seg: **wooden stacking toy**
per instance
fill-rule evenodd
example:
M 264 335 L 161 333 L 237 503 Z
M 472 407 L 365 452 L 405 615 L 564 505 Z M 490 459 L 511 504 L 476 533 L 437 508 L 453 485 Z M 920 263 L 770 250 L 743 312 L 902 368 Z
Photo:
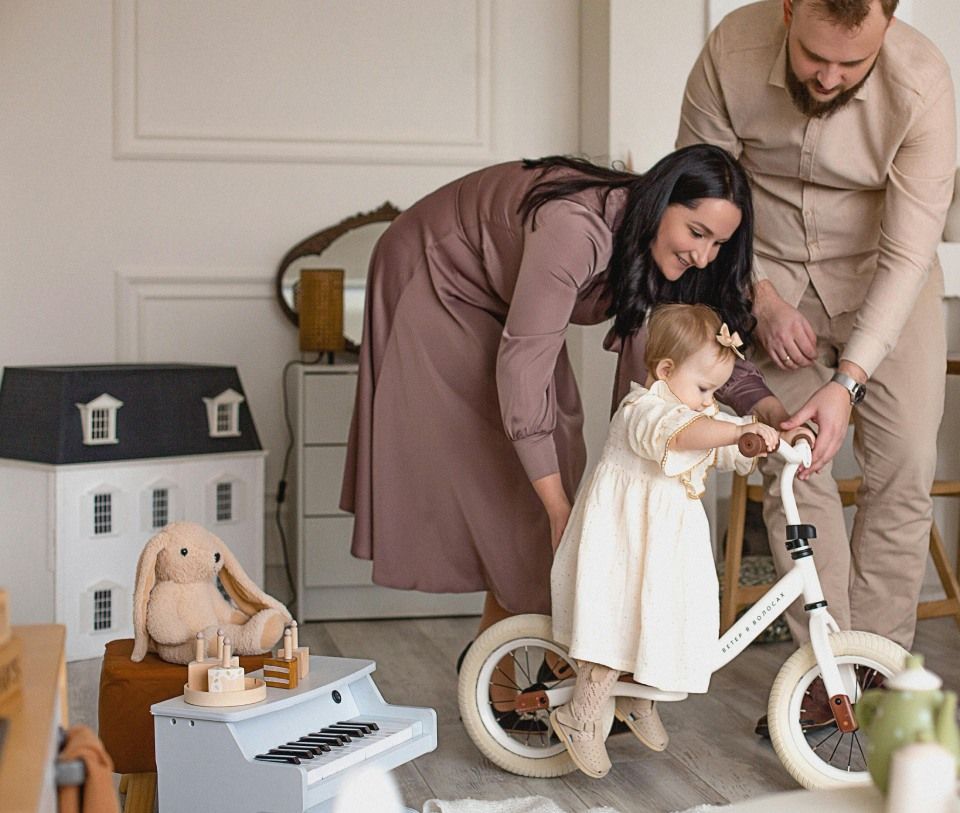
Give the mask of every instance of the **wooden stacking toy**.
M 229 639 L 225 638 L 222 630 L 218 630 L 217 657 L 206 657 L 206 643 L 202 632 L 197 633 L 195 659 L 188 666 L 188 681 L 184 688 L 184 701 L 193 705 L 208 706 L 231 706 L 252 704 L 266 698 L 266 685 L 263 680 L 245 676 L 238 657 L 233 655 Z
M 305 647 L 299 646 L 298 639 L 298 626 L 296 621 L 292 620 L 285 629 L 290 631 L 291 643 L 293 656 L 297 658 L 298 662 L 298 677 L 301 682 L 309 674 L 310 666 L 310 656 L 309 647 Z M 281 647 L 276 650 L 276 658 L 280 659 L 284 657 L 284 649 Z
M 267 686 L 285 689 L 293 689 L 297 687 L 299 680 L 299 658 L 295 656 L 293 649 L 293 640 L 291 628 L 287 627 L 284 632 L 283 647 L 282 654 L 275 658 L 265 658 L 263 664 L 263 674 Z
M 242 691 L 244 687 L 244 670 L 238 665 L 234 665 L 231 655 L 232 648 L 229 639 L 225 639 L 220 664 L 210 668 L 207 673 L 208 691 L 213 692 L 227 692 Z

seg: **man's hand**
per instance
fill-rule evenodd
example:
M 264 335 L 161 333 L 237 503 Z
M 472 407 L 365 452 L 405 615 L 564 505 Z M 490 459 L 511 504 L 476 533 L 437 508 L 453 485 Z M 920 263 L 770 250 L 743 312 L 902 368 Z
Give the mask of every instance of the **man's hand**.
M 818 427 L 817 439 L 813 449 L 811 466 L 798 474 L 798 479 L 807 480 L 811 474 L 819 472 L 836 454 L 843 443 L 849 423 L 852 408 L 849 393 L 844 387 L 833 382 L 828 382 L 816 391 L 798 411 L 780 426 L 786 431 L 798 428 L 808 421 L 813 421 Z
M 757 319 L 756 335 L 769 356 L 777 366 L 784 370 L 793 370 L 811 365 L 816 359 L 816 336 L 808 320 L 795 308 L 782 299 L 768 280 L 761 280 L 756 286 L 753 312 Z

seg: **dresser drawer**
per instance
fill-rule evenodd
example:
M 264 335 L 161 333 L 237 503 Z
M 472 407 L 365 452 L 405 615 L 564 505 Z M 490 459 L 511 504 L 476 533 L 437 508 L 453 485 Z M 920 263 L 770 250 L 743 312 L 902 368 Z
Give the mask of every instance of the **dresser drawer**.
M 303 475 L 303 514 L 308 515 L 343 514 L 338 505 L 347 446 L 316 446 L 306 447 L 303 451 L 304 470 Z
M 303 402 L 304 412 L 301 423 L 304 443 L 343 443 L 347 441 L 354 400 L 357 377 L 355 371 L 347 372 L 315 373 L 305 373 L 303 380 Z
M 370 585 L 372 565 L 370 561 L 354 558 L 350 552 L 353 518 L 346 516 L 316 517 L 304 520 L 304 582 L 307 587 L 317 587 Z

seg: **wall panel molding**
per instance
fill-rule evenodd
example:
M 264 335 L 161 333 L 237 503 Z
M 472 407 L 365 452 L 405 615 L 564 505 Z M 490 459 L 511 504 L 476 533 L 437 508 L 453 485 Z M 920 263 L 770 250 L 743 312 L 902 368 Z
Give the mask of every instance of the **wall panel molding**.
M 448 38 L 423 38 L 451 63 L 451 50 L 468 53 L 455 64 L 434 64 L 431 53 L 418 53 L 423 89 L 399 85 L 400 93 L 387 91 L 328 56 L 318 53 L 315 65 L 309 58 L 310 39 L 303 33 L 288 51 L 275 48 L 263 66 L 244 70 L 243 53 L 257 54 L 248 44 L 256 35 L 253 23 L 244 24 L 243 10 L 225 1 L 172 7 L 145 0 L 113 0 L 114 157 L 124 159 L 215 160 L 237 162 L 301 162 L 421 164 L 482 164 L 496 159 L 492 123 L 492 0 L 462 0 L 471 13 L 457 16 L 465 48 L 452 49 Z M 327 31 L 319 11 L 325 9 L 336 45 L 359 65 L 379 58 L 374 74 L 391 78 L 403 71 L 390 69 L 391 54 L 378 54 L 366 27 L 353 20 L 364 16 L 347 5 L 315 6 L 291 3 L 270 4 L 275 35 L 297 31 L 295 13 L 310 14 L 318 45 Z M 395 15 L 424 17 L 410 31 L 431 30 L 428 17 L 434 6 L 394 4 L 384 8 Z M 198 28 L 217 38 L 206 52 L 184 44 L 180 55 L 171 53 L 174 45 L 194 34 Z M 356 99 L 344 97 L 351 81 L 370 96 L 365 100 L 369 122 L 356 117 Z M 225 98 L 250 100 L 250 106 L 225 102 Z M 343 44 L 340 34 L 354 41 Z M 295 68 L 308 66 L 313 74 Z
M 116 361 L 121 362 L 137 362 L 151 360 L 144 333 L 147 323 L 145 314 L 148 305 L 168 302 L 206 301 L 213 303 L 224 303 L 234 300 L 259 300 L 272 305 L 275 301 L 274 279 L 257 268 L 206 269 L 129 267 L 118 269 L 115 282 L 116 304 Z

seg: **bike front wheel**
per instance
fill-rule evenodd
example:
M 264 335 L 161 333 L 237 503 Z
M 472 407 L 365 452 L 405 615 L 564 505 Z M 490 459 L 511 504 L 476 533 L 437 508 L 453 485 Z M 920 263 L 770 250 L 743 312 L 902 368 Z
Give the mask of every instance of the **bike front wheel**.
M 835 726 L 805 731 L 801 722 L 812 682 L 822 674 L 809 642 L 795 652 L 783 665 L 776 678 L 769 698 L 768 719 L 772 744 L 784 767 L 806 789 L 820 789 L 870 783 L 866 763 L 866 736 L 862 729 L 845 734 Z M 896 643 L 875 634 L 857 631 L 844 631 L 830 635 L 830 643 L 838 668 L 856 676 L 853 695 L 849 698 L 855 709 L 863 690 L 902 670 L 908 653 Z

